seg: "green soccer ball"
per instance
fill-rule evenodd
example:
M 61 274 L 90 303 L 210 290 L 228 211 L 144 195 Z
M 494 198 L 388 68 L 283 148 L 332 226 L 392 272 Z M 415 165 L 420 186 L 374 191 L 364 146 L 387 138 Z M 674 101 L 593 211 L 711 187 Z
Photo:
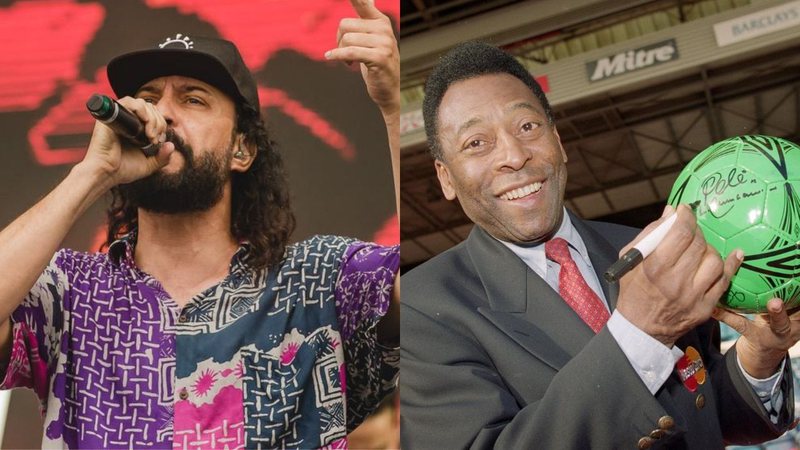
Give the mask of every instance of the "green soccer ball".
M 697 221 L 707 241 L 725 257 L 736 248 L 741 248 L 745 255 L 743 263 L 732 279 L 730 287 L 720 301 L 722 306 L 746 313 L 765 313 L 767 301 L 775 296 L 783 299 L 788 310 L 800 306 L 800 251 L 798 247 L 800 238 L 800 146 L 786 140 L 768 136 L 754 135 L 730 138 L 714 144 L 693 158 L 679 175 L 668 198 L 668 203 L 674 206 L 699 201 L 696 211 Z

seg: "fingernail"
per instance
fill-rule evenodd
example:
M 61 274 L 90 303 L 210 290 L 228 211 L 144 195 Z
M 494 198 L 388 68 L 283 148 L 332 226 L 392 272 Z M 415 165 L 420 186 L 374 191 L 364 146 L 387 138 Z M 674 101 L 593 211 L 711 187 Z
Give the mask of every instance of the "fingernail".
M 162 132 L 159 136 L 158 140 L 160 144 L 161 143 L 164 143 L 166 140 L 166 133 L 164 132 Z
M 674 210 L 674 209 L 672 206 L 672 205 L 667 204 L 664 209 L 663 214 L 662 212 L 662 217 L 665 217 L 671 214 Z
M 740 249 L 736 249 L 735 252 L 735 257 L 740 261 L 742 261 L 744 257 L 743 251 Z
M 324 57 L 327 59 L 330 59 L 332 54 L 332 51 L 329 50 L 324 53 Z

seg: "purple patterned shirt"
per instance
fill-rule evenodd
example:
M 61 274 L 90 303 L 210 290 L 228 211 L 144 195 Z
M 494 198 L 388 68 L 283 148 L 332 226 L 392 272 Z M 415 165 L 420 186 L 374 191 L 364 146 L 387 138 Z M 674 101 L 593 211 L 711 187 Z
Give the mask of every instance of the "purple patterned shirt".
M 133 237 L 113 243 L 108 254 L 85 254 L 63 249 L 56 254 L 21 305 L 12 313 L 13 345 L 11 359 L 0 388 L 31 387 L 40 398 L 45 419 L 43 446 L 78 448 L 346 448 L 346 436 L 395 386 L 399 358 L 397 349 L 386 348 L 377 343 L 376 324 L 386 312 L 399 262 L 399 250 L 334 236 L 318 236 L 289 247 L 278 269 L 260 274 L 243 265 L 249 247 L 245 243 L 233 256 L 227 278 L 195 296 L 182 309 L 171 299 L 157 280 L 135 267 Z

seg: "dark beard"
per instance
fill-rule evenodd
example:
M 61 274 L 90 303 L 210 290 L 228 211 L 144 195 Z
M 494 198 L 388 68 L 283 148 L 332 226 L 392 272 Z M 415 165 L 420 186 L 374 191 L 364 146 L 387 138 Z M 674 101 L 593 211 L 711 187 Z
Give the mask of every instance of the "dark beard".
M 172 133 L 171 141 L 174 143 L 176 150 L 182 154 L 185 160 L 184 167 L 176 173 L 166 174 L 158 171 L 144 178 L 131 183 L 119 186 L 120 193 L 126 198 L 131 206 L 157 213 L 175 214 L 206 211 L 222 199 L 223 188 L 230 178 L 229 168 L 231 155 L 230 147 L 223 158 L 217 158 L 210 152 L 204 154 L 195 161 L 194 150 L 178 136 Z

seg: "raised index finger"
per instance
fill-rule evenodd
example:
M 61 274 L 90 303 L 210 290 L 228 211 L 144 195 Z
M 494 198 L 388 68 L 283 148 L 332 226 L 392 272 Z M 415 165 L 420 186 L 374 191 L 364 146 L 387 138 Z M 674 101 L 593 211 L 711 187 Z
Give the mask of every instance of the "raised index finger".
M 374 0 L 350 0 L 353 7 L 361 19 L 374 19 L 382 17 L 382 13 L 376 8 L 374 4 Z

